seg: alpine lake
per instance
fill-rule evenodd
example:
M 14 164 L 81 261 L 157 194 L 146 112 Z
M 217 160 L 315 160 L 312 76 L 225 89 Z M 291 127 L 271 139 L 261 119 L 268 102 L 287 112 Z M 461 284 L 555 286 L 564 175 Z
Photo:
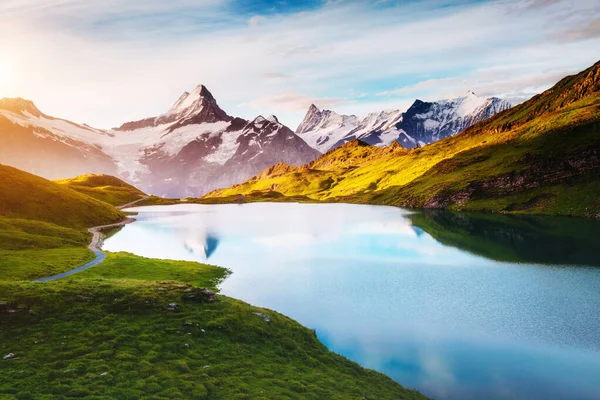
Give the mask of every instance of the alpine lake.
M 600 399 L 600 221 L 555 217 L 516 216 L 438 211 L 412 211 L 391 207 L 337 204 L 256 203 L 239 205 L 176 205 L 133 208 L 137 220 L 106 240 L 102 249 L 113 252 L 122 251 L 153 258 L 196 261 L 226 267 L 233 272 L 220 286 L 222 294 L 280 312 L 315 330 L 320 339 L 328 348 L 368 368 L 383 372 L 398 382 L 437 399 Z

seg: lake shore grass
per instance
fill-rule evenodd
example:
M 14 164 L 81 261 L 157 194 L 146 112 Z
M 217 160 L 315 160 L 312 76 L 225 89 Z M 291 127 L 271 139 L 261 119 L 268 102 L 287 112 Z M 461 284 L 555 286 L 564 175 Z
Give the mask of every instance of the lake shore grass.
M 106 262 L 65 279 L 41 284 L 21 281 L 0 281 L 0 325 L 0 350 L 3 354 L 14 353 L 17 358 L 0 362 L 0 397 L 10 399 L 40 398 L 59 399 L 78 397 L 101 399 L 115 398 L 132 399 L 370 399 L 424 399 L 419 393 L 404 388 L 384 375 L 361 367 L 357 364 L 327 350 L 312 331 L 275 311 L 254 307 L 236 299 L 218 295 L 216 301 L 202 291 L 201 287 L 216 291 L 216 285 L 230 273 L 227 269 L 191 262 L 154 260 L 123 253 L 109 253 Z

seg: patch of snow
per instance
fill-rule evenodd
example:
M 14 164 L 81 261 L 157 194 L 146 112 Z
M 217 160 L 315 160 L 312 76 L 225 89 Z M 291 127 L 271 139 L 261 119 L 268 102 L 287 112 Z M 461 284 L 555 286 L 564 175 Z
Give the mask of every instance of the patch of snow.
M 191 124 L 176 129 L 172 132 L 161 135 L 159 143 L 164 143 L 163 151 L 170 156 L 175 155 L 186 145 L 199 137 L 203 134 L 207 133 L 215 135 L 225 130 L 230 124 L 229 122 L 217 122 L 213 123 Z
M 471 91 L 469 91 L 466 96 L 456 99 L 453 101 L 457 106 L 455 110 L 456 114 L 461 117 L 473 114 L 477 110 L 486 105 L 489 101 L 488 99 L 480 97 L 476 95 Z
M 13 123 L 26 127 L 38 127 L 46 130 L 56 135 L 66 137 L 89 144 L 96 144 L 100 145 L 108 139 L 113 138 L 109 132 L 75 124 L 61 119 L 55 119 L 32 115 L 28 111 L 24 111 L 22 115 L 5 110 L 0 110 L 0 114 L 7 118 Z
M 394 128 L 395 129 L 391 129 L 383 131 L 379 136 L 379 138 L 381 142 L 376 145 L 379 147 L 385 147 L 397 140 L 404 131 L 403 130 L 399 130 Z
M 223 165 L 230 159 L 231 159 L 236 152 L 239 146 L 238 139 L 241 135 L 243 131 L 234 131 L 232 132 L 223 132 L 221 137 L 222 143 L 217 151 L 209 155 L 204 157 L 205 161 L 218 164 Z
M 424 124 L 425 131 L 426 130 L 431 130 L 435 129 L 441 125 L 442 124 L 438 121 L 431 119 L 426 119 L 423 124 Z

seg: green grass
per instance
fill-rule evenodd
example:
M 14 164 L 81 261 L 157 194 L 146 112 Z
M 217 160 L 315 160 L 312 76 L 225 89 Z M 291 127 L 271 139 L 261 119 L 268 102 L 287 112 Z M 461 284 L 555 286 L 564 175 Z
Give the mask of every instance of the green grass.
M 86 248 L 82 247 L 67 247 L 65 248 L 16 250 L 8 251 L 4 250 L 0 250 L 0 275 L 2 280 L 32 280 L 61 273 L 75 268 L 85 264 L 94 259 L 94 254 Z
M 124 214 L 108 204 L 75 191 L 67 187 L 8 166 L 0 165 L 0 217 L 27 219 L 47 222 L 66 227 L 81 229 L 116 222 L 124 218 Z
M 121 206 L 139 199 L 145 195 L 142 191 L 131 185 L 113 176 L 98 174 L 88 174 L 69 179 L 58 180 L 56 183 L 67 186 L 72 189 L 78 192 L 97 199 L 114 206 Z
M 293 196 L 301 200 L 381 204 L 419 208 L 443 208 L 459 210 L 475 210 L 522 214 L 549 214 L 600 218 L 600 62 L 577 75 L 565 78 L 551 89 L 522 104 L 475 125 L 460 134 L 420 148 L 407 151 L 396 145 L 378 148 L 355 141 L 333 150 L 311 163 L 298 167 L 277 164 L 244 183 L 210 193 L 203 199 L 218 202 L 232 201 L 239 194 L 258 198 L 261 192 L 265 201 L 272 190 L 284 196 L 277 201 Z
M 73 229 L 39 221 L 16 219 L 0 218 L 0 279 L 11 280 L 31 280 L 63 272 L 84 264 L 93 259 L 93 253 L 87 248 L 91 235 L 86 231 Z
M 191 262 L 153 259 L 145 258 L 126 253 L 107 253 L 107 259 L 102 263 L 101 268 L 91 268 L 76 275 L 73 279 L 100 279 L 119 280 L 124 279 L 133 280 L 156 281 L 174 281 L 192 284 L 196 286 L 206 286 L 215 287 L 226 275 L 228 271 L 208 265 Z
M 15 353 L 18 359 L 0 362 L 0 397 L 10 399 L 65 399 L 79 397 L 94 399 L 207 399 L 420 399 L 424 397 L 413 391 L 406 390 L 382 374 L 369 370 L 327 350 L 311 331 L 292 320 L 273 311 L 254 307 L 235 299 L 219 296 L 216 303 L 184 299 L 202 286 L 211 288 L 228 273 L 226 269 L 186 262 L 150 260 L 123 253 L 109 254 L 107 262 L 63 280 L 41 284 L 25 282 L 0 282 L 0 301 L 8 305 L 0 313 L 0 354 Z M 177 311 L 168 310 L 169 303 L 178 303 Z M 268 314 L 270 322 L 255 314 L 257 312 Z M 21 311 L 8 313 L 6 308 Z
M 91 238 L 91 234 L 85 230 L 81 230 L 69 228 L 45 222 L 39 221 L 20 219 L 12 219 L 0 217 L 0 249 L 6 250 L 45 249 L 61 247 L 78 246 L 87 246 Z

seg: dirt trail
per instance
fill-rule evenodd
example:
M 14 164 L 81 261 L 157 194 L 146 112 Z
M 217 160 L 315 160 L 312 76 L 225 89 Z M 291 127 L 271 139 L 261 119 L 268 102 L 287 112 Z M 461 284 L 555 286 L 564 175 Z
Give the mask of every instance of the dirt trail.
M 150 197 L 151 196 L 146 195 L 136 200 L 120 206 L 115 207 L 120 210 L 123 209 L 128 208 Z
M 106 257 L 105 253 L 100 248 L 104 236 L 101 231 L 103 229 L 121 226 L 128 224 L 135 221 L 135 219 L 129 217 L 124 220 L 116 223 L 92 227 L 87 230 L 92 234 L 92 238 L 88 248 L 94 252 L 95 256 L 94 260 L 74 269 L 55 275 L 41 278 L 34 281 L 35 282 L 42 282 L 51 281 L 63 278 L 97 265 L 101 263 Z M 127 208 L 150 197 L 145 195 L 144 197 L 116 208 L 121 209 Z

